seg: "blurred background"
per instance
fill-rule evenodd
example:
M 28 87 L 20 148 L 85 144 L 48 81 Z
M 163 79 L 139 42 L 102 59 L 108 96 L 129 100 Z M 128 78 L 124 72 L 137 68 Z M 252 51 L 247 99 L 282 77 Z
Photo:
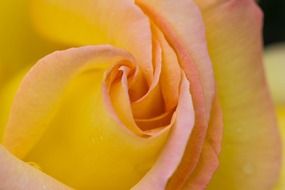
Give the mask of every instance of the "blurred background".
M 260 7 L 263 9 L 264 15 L 264 24 L 263 33 L 265 49 L 264 55 L 265 67 L 266 72 L 269 85 L 275 104 L 280 106 L 285 107 L 285 0 L 259 0 Z
M 259 3 L 264 12 L 264 16 L 265 21 L 264 26 L 264 42 L 266 46 L 271 45 L 275 43 L 281 42 L 285 42 L 285 0 L 260 0 Z

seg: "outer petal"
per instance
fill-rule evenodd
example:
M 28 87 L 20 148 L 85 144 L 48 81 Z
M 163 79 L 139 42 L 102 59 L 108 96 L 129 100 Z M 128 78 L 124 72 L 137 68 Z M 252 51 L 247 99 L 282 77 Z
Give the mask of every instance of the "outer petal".
M 264 75 L 262 64 L 262 50 L 261 33 L 262 15 L 260 11 L 252 0 L 244 0 L 216 1 L 209 4 L 209 1 L 197 0 L 202 12 L 206 26 L 208 44 L 211 58 L 213 62 L 218 91 L 224 115 L 224 136 L 220 158 L 220 166 L 209 186 L 209 189 L 219 189 L 248 190 L 256 189 L 261 190 L 267 190 L 272 188 L 278 176 L 280 165 L 280 141 L 278 132 L 276 126 L 276 121 L 272 104 L 268 91 Z
M 28 189 L 47 190 L 66 190 L 71 189 L 36 169 L 26 163 L 23 162 L 12 155 L 0 145 L 0 179 L 1 183 L 0 184 L 0 189 L 5 190 L 24 190 Z
M 199 161 L 199 162 L 194 171 L 189 177 L 183 189 L 188 190 L 205 189 L 207 185 L 211 179 L 213 174 L 216 170 L 219 164 L 218 156 L 221 150 L 222 135 L 223 127 L 223 121 L 221 109 L 218 100 L 217 96 L 216 98 L 213 107 L 211 118 L 208 130 L 207 135 Z
M 269 85 L 273 96 L 274 102 L 277 108 L 278 119 L 278 123 L 280 128 L 282 139 L 283 148 L 282 150 L 283 154 L 281 174 L 279 181 L 275 189 L 278 190 L 284 190 L 285 188 L 285 180 L 284 182 L 285 176 L 285 78 L 284 74 L 285 68 L 285 44 L 278 44 L 276 45 L 270 46 L 266 49 L 265 54 L 265 67 Z
M 285 105 L 284 105 L 277 108 L 278 119 L 278 123 L 280 128 L 282 139 L 283 148 L 282 150 L 283 154 L 282 161 L 281 174 L 279 178 L 279 182 L 278 183 L 274 189 L 275 190 L 284 190 L 285 188 L 285 180 L 284 182 L 285 176 Z

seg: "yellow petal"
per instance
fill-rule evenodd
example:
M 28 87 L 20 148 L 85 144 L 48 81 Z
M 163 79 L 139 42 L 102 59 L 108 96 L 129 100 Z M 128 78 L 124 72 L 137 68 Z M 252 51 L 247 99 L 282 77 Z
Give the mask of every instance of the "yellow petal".
M 1 2 L 0 11 L 0 39 L 1 43 L 0 48 L 0 90 L 3 86 L 2 82 L 4 82 L 19 70 L 19 69 L 26 68 L 27 65 L 30 65 L 37 61 L 40 57 L 60 47 L 56 45 L 47 41 L 42 38 L 34 31 L 30 20 L 28 4 L 28 0 L 12 0 L 10 1 L 5 1 Z
M 27 69 L 22 69 L 22 71 L 21 71 L 14 76 L 10 81 L 6 82 L 6 84 L 1 88 L 0 89 L 0 103 L 1 107 L 0 112 L 0 144 L 2 141 L 3 132 L 5 129 L 5 127 L 7 123 L 11 107 L 12 103 L 18 88 L 21 81 L 27 71 Z
M 279 181 L 274 189 L 277 190 L 284 190 L 285 188 L 285 180 L 284 182 L 285 176 L 285 106 L 281 106 L 277 108 L 278 122 L 279 125 L 282 138 L 283 150 L 282 148 L 283 156 L 282 161 L 281 174 L 279 178 Z
M 58 42 L 62 42 L 71 45 L 107 44 L 111 44 L 115 46 L 126 50 L 132 54 L 136 59 L 146 77 L 148 82 L 151 82 L 152 64 L 152 58 L 151 54 L 152 50 L 151 43 L 151 34 L 149 21 L 140 9 L 135 5 L 133 1 L 125 0 L 108 1 L 104 0 L 99 0 L 95 1 L 91 0 L 56 0 L 31 0 L 31 7 L 34 23 L 38 30 L 47 37 Z
M 79 189 L 128 189 L 139 181 L 152 166 L 167 138 L 169 129 L 158 135 L 150 138 L 143 138 L 135 134 L 120 122 L 111 109 L 107 100 L 106 90 L 103 79 L 108 76 L 105 71 L 111 69 L 118 64 L 129 64 L 135 61 L 127 52 L 108 46 L 90 46 L 54 53 L 41 60 L 28 74 L 24 79 L 17 94 L 13 104 L 10 118 L 4 134 L 4 145 L 16 155 L 26 161 L 36 163 L 42 171 L 70 186 Z
M 248 0 L 216 1 L 212 4 L 204 0 L 195 0 L 201 8 L 206 27 L 207 39 L 211 58 L 213 63 L 218 92 L 224 116 L 224 135 L 220 160 L 220 165 L 211 182 L 208 189 L 219 189 L 254 190 L 252 189 L 265 190 L 271 189 L 275 183 L 279 173 L 280 165 L 280 140 L 278 132 L 272 102 L 266 84 L 262 62 L 262 45 L 261 36 L 262 14 L 253 0 Z

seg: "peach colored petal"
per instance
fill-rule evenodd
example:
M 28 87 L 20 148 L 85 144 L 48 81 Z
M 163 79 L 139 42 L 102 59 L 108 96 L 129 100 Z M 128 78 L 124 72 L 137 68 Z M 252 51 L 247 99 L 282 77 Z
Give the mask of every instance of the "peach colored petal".
M 194 112 L 192 103 L 192 99 L 189 90 L 189 83 L 184 75 L 181 83 L 180 90 L 180 95 L 176 113 L 176 117 L 175 124 L 172 129 L 172 131 L 166 144 L 158 159 L 154 165 L 150 170 L 139 183 L 135 185 L 132 189 L 136 190 L 140 190 L 151 189 L 161 190 L 165 189 L 168 181 L 172 176 L 180 163 L 191 134 L 194 124 Z
M 213 72 L 211 62 L 209 58 L 205 36 L 205 31 L 201 15 L 199 9 L 192 0 L 188 0 L 175 2 L 168 0 L 137 0 L 136 2 L 159 28 L 164 33 L 165 37 L 177 53 L 180 60 L 183 59 L 188 60 L 192 66 L 182 64 L 182 66 L 186 71 L 187 79 L 192 78 L 188 75 L 197 75 L 200 79 L 202 86 L 202 93 L 205 97 L 207 113 L 209 115 L 215 91 L 214 87 Z M 197 73 L 192 69 L 189 71 L 187 67 L 196 67 Z
M 254 1 L 250 0 L 241 0 L 219 1 L 223 3 L 214 4 L 210 6 L 207 1 L 199 0 L 195 0 L 201 8 L 206 28 L 207 38 L 211 59 L 213 63 L 217 85 L 218 92 L 224 116 L 224 135 L 220 160 L 220 166 L 212 179 L 208 189 L 231 189 L 246 190 L 250 189 L 267 190 L 272 188 L 277 179 L 280 167 L 280 140 L 276 126 L 276 121 L 271 99 L 269 95 L 264 75 L 262 60 L 262 45 L 261 36 L 262 14 Z
M 160 81 L 161 93 L 162 93 L 165 104 L 165 109 L 168 110 L 172 109 L 177 106 L 178 99 L 179 95 L 179 85 L 181 81 L 181 69 L 179 64 L 177 58 L 175 51 L 170 46 L 164 37 L 162 32 L 156 27 L 154 25 L 152 26 L 153 30 L 153 35 L 159 42 L 162 49 L 162 59 L 161 70 Z
M 162 65 L 161 50 L 162 52 L 160 45 L 157 40 L 154 40 L 153 44 L 153 64 L 154 68 L 153 81 L 152 81 L 148 90 L 142 97 L 133 102 L 132 103 L 132 108 L 134 116 L 135 117 L 139 119 L 144 119 L 154 117 L 159 115 L 164 112 L 164 104 L 159 84 L 160 80 L 161 70 Z M 152 105 L 157 105 L 155 106 Z
M 213 98 L 215 92 L 212 68 L 207 51 L 204 33 L 204 29 L 202 19 L 198 8 L 191 0 L 175 2 L 174 1 L 138 0 L 137 3 L 152 20 L 163 33 L 168 42 L 175 51 L 180 64 L 191 84 L 190 89 L 195 110 L 195 126 L 192 132 L 190 140 L 186 148 L 184 156 L 179 166 L 169 182 L 170 184 L 179 184 L 181 185 L 186 182 L 188 178 L 194 170 L 198 163 L 202 149 L 202 147 L 206 137 L 207 130 Z
M 49 176 L 34 168 L 28 164 L 18 159 L 9 153 L 5 148 L 0 145 L 0 182 L 1 180 L 0 187 L 1 190 L 24 190 L 28 189 L 47 190 L 69 190 L 72 189 L 59 182 Z
M 27 153 L 38 140 L 44 131 L 48 121 L 54 113 L 60 100 L 60 95 L 64 92 L 65 87 L 75 74 L 79 72 L 81 68 L 93 61 L 101 63 L 98 69 L 110 66 L 110 64 L 118 63 L 121 59 L 125 59 L 124 56 L 131 60 L 130 56 L 122 52 L 124 51 L 116 50 L 112 51 L 110 46 L 90 47 L 92 46 L 80 49 L 82 51 L 77 51 L 77 49 L 72 49 L 62 56 L 58 55 L 59 53 L 53 54 L 42 60 L 39 64 L 35 65 L 30 72 L 25 78 L 21 85 L 13 104 L 10 117 L 4 135 L 3 143 L 16 155 L 22 157 Z M 30 127 L 22 127 L 23 123 Z M 31 112 L 25 110 L 27 110 L 34 110 Z M 101 56 L 95 56 L 99 54 Z M 40 128 L 37 126 L 43 126 Z M 34 106 L 35 103 L 37 107 Z
M 213 174 L 216 170 L 218 166 L 219 162 L 219 160 L 218 156 L 220 152 L 221 148 L 222 137 L 223 125 L 223 120 L 222 115 L 221 108 L 218 102 L 218 99 L 216 98 L 214 103 L 208 130 L 206 139 L 203 148 L 199 162 L 195 170 L 188 179 L 186 183 L 183 188 L 184 189 L 205 189 L 207 185 L 211 179 Z M 177 183 L 176 188 L 180 185 L 178 184 Z
M 107 1 L 105 0 L 80 0 L 82 1 L 74 0 L 32 0 L 31 3 L 32 17 L 36 27 L 39 31 L 50 39 L 72 45 L 106 44 L 111 44 L 115 46 L 126 50 L 136 57 L 137 61 L 146 77 L 147 82 L 151 82 L 153 68 L 152 67 L 152 50 L 150 26 L 147 18 L 139 8 L 132 1 L 126 0 Z
M 44 58 L 36 64 L 24 79 L 14 101 L 8 124 L 4 136 L 4 145 L 13 153 L 24 160 L 37 163 L 44 172 L 72 187 L 86 189 L 107 189 L 116 188 L 128 189 L 144 176 L 147 171 L 151 168 L 168 137 L 169 127 L 149 138 L 143 138 L 135 134 L 124 125 L 110 108 L 107 90 L 108 77 L 116 79 L 116 74 L 112 75 L 112 69 L 127 67 L 132 69 L 132 65 L 136 65 L 134 58 L 126 52 L 110 46 L 88 46 L 54 53 Z M 108 183 L 110 179 L 112 175 L 112 183 Z M 122 85 L 128 85 L 125 80 Z

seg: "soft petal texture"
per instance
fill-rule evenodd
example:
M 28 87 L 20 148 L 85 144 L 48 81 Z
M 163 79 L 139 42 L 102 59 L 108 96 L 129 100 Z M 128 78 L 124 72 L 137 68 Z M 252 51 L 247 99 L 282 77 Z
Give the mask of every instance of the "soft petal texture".
M 284 75 L 285 69 L 285 44 L 283 43 L 279 44 L 278 44 L 270 46 L 266 49 L 265 54 L 265 66 L 266 72 L 268 79 L 268 81 L 273 98 L 276 105 L 285 105 L 285 79 Z
M 34 168 L 30 165 L 18 159 L 7 151 L 1 144 L 0 147 L 0 181 L 1 181 L 0 185 L 0 189 L 5 190 L 24 190 L 28 189 L 47 190 L 67 190 L 71 189 L 66 186 L 55 180 L 49 176 Z
M 190 89 L 195 110 L 195 125 L 182 160 L 179 166 L 173 175 L 169 180 L 167 186 L 168 189 L 176 189 L 181 187 L 189 180 L 190 180 L 189 184 L 196 185 L 202 188 L 206 185 L 218 165 L 217 160 L 218 146 L 213 149 L 216 153 L 207 155 L 210 161 L 207 167 L 198 166 L 201 155 L 205 156 L 205 152 L 206 148 L 202 148 L 205 142 L 208 124 L 211 111 L 213 103 L 215 88 L 214 90 L 212 67 L 209 59 L 205 40 L 203 23 L 202 22 L 200 13 L 196 5 L 191 0 L 183 1 L 174 1 L 146 0 L 140 0 L 135 2 L 137 3 L 163 33 L 168 42 L 174 50 L 176 52 L 180 65 L 185 72 L 187 78 L 190 82 Z M 195 168 L 198 167 L 203 168 L 201 172 L 205 174 L 205 176 L 195 178 Z M 221 125 L 216 127 L 220 134 L 216 135 L 212 135 L 217 143 L 221 138 Z M 221 118 L 220 113 L 216 116 Z M 210 147 L 212 151 L 212 141 Z M 200 165 L 204 165 L 201 160 Z
M 7 80 L 20 69 L 24 68 L 28 65 L 32 64 L 38 59 L 42 56 L 54 50 L 59 47 L 59 46 L 45 40 L 38 35 L 33 29 L 32 25 L 30 21 L 28 5 L 28 0 L 12 0 L 10 1 L 2 1 L 0 8 L 0 26 L 1 30 L 0 41 L 1 42 L 0 49 L 0 91 L 3 86 L 3 82 Z
M 202 152 L 197 165 L 195 169 L 189 177 L 183 187 L 184 190 L 193 189 L 205 189 L 207 185 L 212 178 L 212 175 L 216 170 L 219 163 L 218 156 L 221 150 L 221 145 L 223 130 L 223 120 L 221 108 L 218 100 L 216 96 L 216 98 L 213 107 L 211 118 L 209 125 L 205 142 L 203 146 Z M 175 185 L 173 188 L 176 189 Z
M 209 123 L 211 110 L 217 109 L 212 107 L 215 93 L 214 81 L 211 63 L 208 54 L 205 39 L 205 33 L 200 13 L 197 6 L 191 0 L 174 2 L 175 1 L 135 1 L 136 5 L 131 1 L 96 1 L 97 3 L 86 0 L 81 2 L 61 0 L 56 2 L 51 0 L 41 0 L 39 1 L 33 1 L 32 8 L 34 21 L 39 31 L 50 38 L 56 40 L 71 44 L 87 44 L 110 43 L 118 47 L 124 48 L 137 58 L 139 64 L 146 75 L 146 79 L 150 85 L 151 78 L 148 73 L 150 71 L 149 60 L 150 55 L 148 51 L 151 48 L 156 50 L 155 45 L 152 47 L 150 42 L 151 36 L 150 25 L 147 16 L 154 24 L 163 34 L 167 41 L 165 43 L 161 37 L 158 40 L 162 47 L 163 54 L 162 59 L 165 63 L 178 60 L 181 66 L 184 70 L 187 78 L 190 82 L 191 93 L 195 110 L 195 126 L 182 161 L 172 177 L 169 179 L 174 187 L 184 184 L 194 171 L 197 165 L 206 139 L 208 123 Z M 167 94 L 167 88 L 175 88 L 178 81 L 173 81 L 173 86 L 161 85 L 162 94 L 159 94 L 157 87 L 153 88 L 142 102 L 132 104 L 134 115 L 138 117 L 140 122 L 146 117 L 157 114 L 161 110 L 151 110 L 146 107 L 158 101 L 157 97 L 162 96 L 166 100 L 171 99 L 173 103 L 165 104 L 166 109 L 171 109 L 175 103 L 177 100 Z M 217 154 L 212 154 L 212 161 L 210 165 L 211 170 L 207 174 L 207 180 L 203 181 L 204 187 L 217 166 Z M 123 102 L 128 102 L 127 97 L 123 96 L 124 86 L 118 86 L 115 91 L 120 93 Z M 168 81 L 168 68 L 162 65 L 162 78 Z M 220 134 L 213 137 L 217 142 L 220 138 Z M 123 114 L 120 118 L 128 118 L 127 114 Z M 130 110 L 126 110 L 119 113 L 130 113 Z M 158 57 L 154 53 L 153 62 Z M 218 152 L 218 148 L 214 146 L 214 152 Z M 117 109 L 123 106 L 118 102 Z M 160 188 L 163 188 L 165 184 L 160 184 Z M 105 14 L 111 10 L 112 14 Z M 220 114 L 214 117 L 221 118 Z M 165 52 L 170 53 L 167 57 Z M 176 68 L 175 64 L 170 67 Z M 169 183 L 168 179 L 163 181 Z M 96 17 L 94 17 L 94 12 L 96 12 Z M 162 79 L 161 84 L 165 84 Z M 204 167 L 205 171 L 209 168 Z M 176 55 L 170 55 L 175 52 Z M 212 142 L 208 145 L 212 146 Z
M 142 180 L 135 186 L 131 189 L 138 190 L 152 189 L 159 190 L 163 190 L 166 188 L 168 180 L 171 178 L 182 159 L 181 155 L 182 155 L 189 140 L 194 123 L 194 116 L 192 103 L 191 96 L 189 90 L 189 83 L 184 75 L 182 82 L 180 92 L 179 102 L 177 108 L 175 124 L 173 127 L 172 132 L 163 150 L 155 164 Z
M 272 104 L 267 88 L 262 63 L 262 49 L 261 36 L 262 14 L 253 0 L 248 0 L 215 1 L 211 2 L 204 0 L 196 0 L 197 4 L 200 6 L 206 27 L 207 40 L 211 58 L 214 66 L 215 76 L 217 84 L 218 94 L 220 99 L 224 117 L 224 135 L 220 160 L 220 165 L 211 182 L 208 188 L 214 190 L 222 188 L 236 190 L 253 190 L 251 189 L 266 190 L 271 189 L 275 183 L 279 173 L 280 163 L 280 140 L 276 125 L 276 121 Z
M 10 111 L 10 110 L 13 100 L 18 88 L 21 81 L 27 71 L 27 69 L 22 69 L 22 70 L 12 77 L 10 77 L 11 79 L 4 84 L 2 88 L 0 88 L 0 103 L 1 107 L 0 112 L 0 143 L 2 143 L 3 132 L 7 123 Z
M 148 138 L 143 138 L 139 136 L 121 120 L 115 114 L 111 109 L 108 99 L 108 89 L 120 92 L 115 85 L 115 89 L 109 88 L 110 81 L 114 80 L 113 84 L 116 85 L 119 80 L 112 74 L 115 72 L 122 73 L 122 90 L 127 83 L 125 79 L 132 80 L 132 76 L 128 74 L 128 70 L 132 69 L 132 65 L 136 65 L 135 60 L 129 53 L 109 46 L 88 46 L 54 53 L 44 58 L 31 69 L 22 82 L 14 101 L 6 130 L 4 134 L 4 145 L 16 155 L 26 161 L 37 163 L 41 170 L 67 184 L 75 188 L 88 189 L 128 189 L 144 177 L 147 171 L 153 167 L 152 171 L 158 174 L 164 171 L 168 173 L 159 185 L 162 190 L 165 186 L 168 179 L 175 171 L 181 160 L 191 133 L 194 121 L 193 116 L 192 100 L 189 90 L 189 85 L 185 77 L 181 86 L 182 93 L 177 109 L 173 114 L 171 125 L 171 134 L 168 140 L 169 126 L 159 133 Z M 156 161 L 158 155 L 162 161 Z M 112 175 L 112 183 L 108 182 Z M 168 139 L 166 146 L 162 147 Z M 159 155 L 161 148 L 163 153 Z M 143 187 L 139 183 L 138 187 Z
M 105 0 L 79 0 L 32 0 L 31 3 L 32 17 L 37 28 L 42 34 L 51 39 L 60 42 L 73 45 L 106 44 L 111 44 L 117 47 L 122 48 L 128 51 L 137 59 L 138 63 L 146 76 L 147 82 L 151 81 L 152 66 L 151 62 L 152 58 L 151 36 L 150 25 L 147 18 L 143 13 L 132 1 L 126 0 L 107 1 Z

